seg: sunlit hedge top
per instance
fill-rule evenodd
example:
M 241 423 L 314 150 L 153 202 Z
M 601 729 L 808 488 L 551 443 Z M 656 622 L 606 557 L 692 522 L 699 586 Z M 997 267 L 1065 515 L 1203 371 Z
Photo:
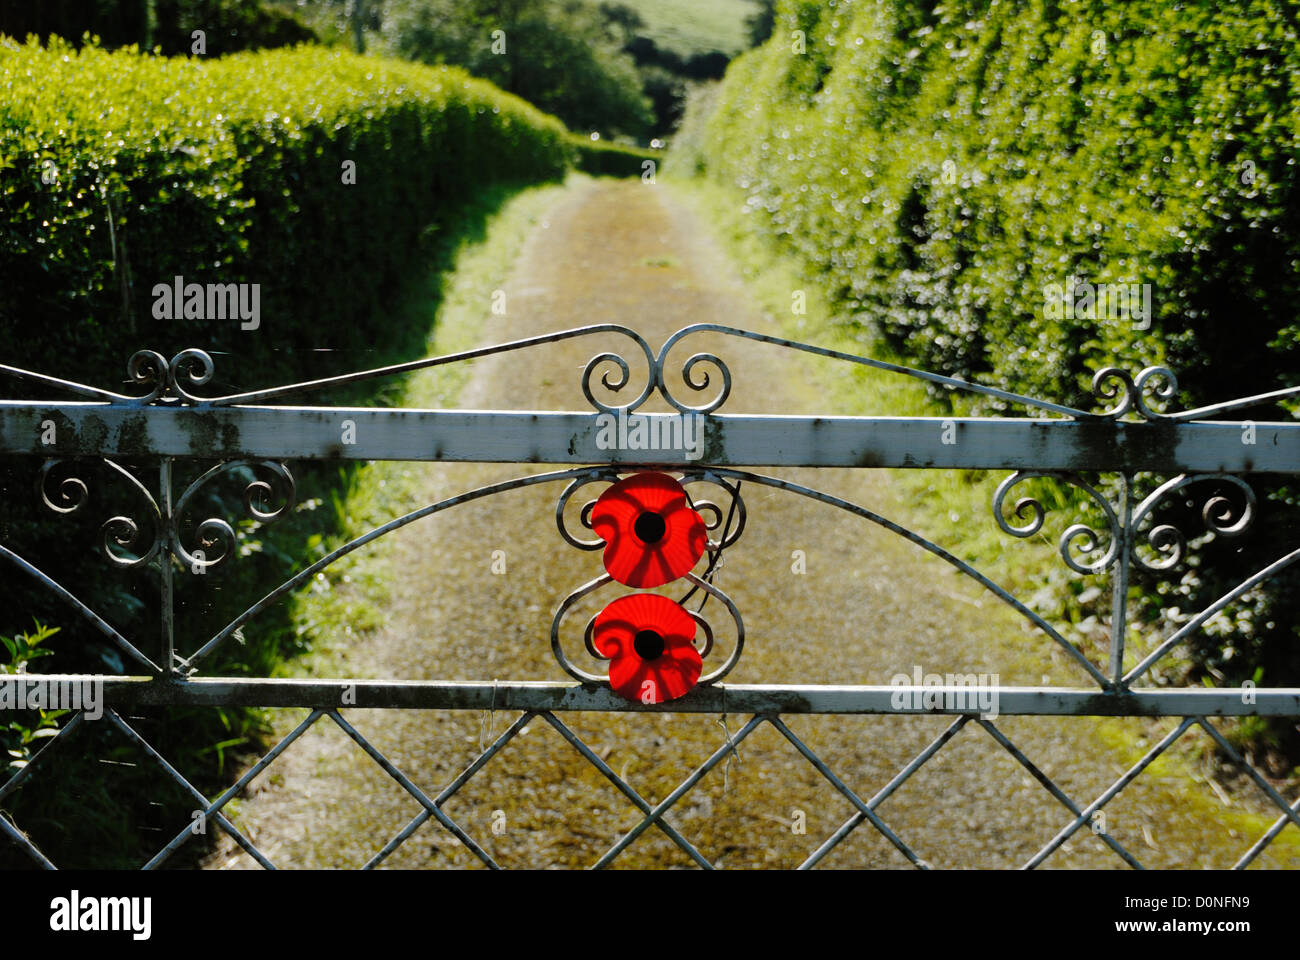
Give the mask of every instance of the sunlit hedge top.
M 362 328 L 378 302 L 406 277 L 415 245 L 423 231 L 477 186 L 506 179 L 535 181 L 558 177 L 573 163 L 575 151 L 561 122 L 455 68 L 433 68 L 308 47 L 240 54 L 214 60 L 142 56 L 132 51 L 24 46 L 0 43 L 0 294 L 0 353 L 21 363 L 84 348 L 116 374 L 128 353 L 143 346 L 163 350 L 200 343 L 245 355 L 367 344 L 374 334 Z M 207 321 L 159 322 L 151 316 L 151 288 L 177 274 L 198 282 L 259 282 L 267 328 L 256 335 Z M 343 183 L 344 161 L 356 163 L 355 186 Z

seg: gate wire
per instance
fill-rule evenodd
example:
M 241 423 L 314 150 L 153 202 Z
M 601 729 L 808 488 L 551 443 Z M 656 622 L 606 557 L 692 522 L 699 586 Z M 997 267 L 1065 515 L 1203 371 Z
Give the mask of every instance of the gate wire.
M 719 482 L 730 493 L 732 498 L 730 507 L 719 538 L 719 549 L 710 552 L 710 561 L 700 579 L 712 585 L 715 570 L 722 565 L 723 559 L 722 555 L 735 515 L 740 494 L 740 488 L 743 481 L 738 480 L 733 488 L 724 481 Z M 700 589 L 698 585 L 694 585 L 678 602 L 683 606 Z M 711 595 L 706 590 L 705 595 L 695 612 L 700 613 Z
M 731 503 L 718 540 L 719 548 L 715 551 L 710 551 L 710 561 L 700 578 L 711 585 L 716 571 L 722 564 L 724 545 L 730 532 L 739 500 L 742 481 L 738 480 L 733 488 L 724 481 L 718 481 L 732 495 Z M 723 766 L 723 791 L 725 795 L 729 790 L 729 772 L 733 763 L 739 763 L 741 758 L 737 746 L 734 742 L 727 723 L 726 700 L 726 686 L 720 688 L 722 695 L 722 712 L 717 722 L 722 728 L 727 744 L 730 748 L 730 754 Z M 695 584 L 681 599 L 678 603 L 684 607 L 688 600 L 701 588 Z M 695 612 L 700 614 L 711 595 L 706 590 L 704 596 Z

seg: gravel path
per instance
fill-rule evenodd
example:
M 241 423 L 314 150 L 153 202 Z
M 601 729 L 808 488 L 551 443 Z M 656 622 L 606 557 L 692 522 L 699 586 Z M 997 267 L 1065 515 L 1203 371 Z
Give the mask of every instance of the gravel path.
M 1086 678 L 979 587 L 905 541 L 836 510 L 766 487 L 746 490 L 749 524 L 718 577 L 744 615 L 749 639 L 733 682 L 887 683 L 895 673 L 999 673 L 1003 683 L 1083 685 Z M 552 612 L 563 595 L 600 573 L 599 556 L 564 545 L 552 520 L 559 485 L 542 485 L 477 502 L 412 525 L 382 541 L 387 569 L 401 578 L 389 604 L 387 625 L 348 650 L 347 666 L 359 676 L 477 680 L 567 679 L 551 658 L 547 640 Z M 529 236 L 507 284 L 508 315 L 484 321 L 485 344 L 593 322 L 618 321 L 639 330 L 655 348 L 678 327 L 706 319 L 777 332 L 740 286 L 735 271 L 691 209 L 664 184 L 577 180 Z M 587 866 L 641 818 L 638 812 L 543 721 L 536 719 L 443 808 L 504 866 Z M 885 822 L 934 867 L 1020 865 L 1069 821 L 1071 815 L 984 733 L 971 724 L 877 810 Z M 362 864 L 420 809 L 330 723 L 322 721 L 256 782 L 237 818 L 277 865 L 340 867 Z M 854 809 L 774 729 L 764 724 L 740 746 L 738 759 L 711 772 L 668 817 L 716 866 L 790 866 L 800 864 Z M 1228 866 L 1253 838 L 1231 836 L 1214 811 L 1229 811 L 1205 783 L 1171 779 L 1159 764 L 1106 808 L 1110 832 L 1148 866 Z M 564 716 L 564 721 L 651 803 L 660 800 L 725 740 L 716 715 Z M 996 724 L 1082 807 L 1094 799 L 1172 722 L 1000 718 Z M 435 794 L 518 715 L 351 710 L 344 714 L 426 792 Z M 787 722 L 861 797 L 870 798 L 952 721 L 948 717 L 791 718 Z M 591 339 L 479 362 L 459 401 L 465 407 L 585 409 L 579 385 L 582 366 L 602 343 Z M 717 349 L 736 375 L 727 413 L 826 412 L 817 385 L 842 371 L 768 347 L 698 337 L 690 350 Z M 906 515 L 884 472 L 784 471 L 787 475 L 900 519 Z M 444 830 L 428 822 L 385 862 L 390 867 L 419 868 L 481 865 Z M 421 465 L 422 503 L 532 470 L 507 465 Z M 865 824 L 822 862 L 832 867 L 899 867 L 908 863 L 878 832 Z M 652 828 L 615 861 L 616 866 L 669 867 L 691 863 L 664 834 Z M 1049 867 L 1124 866 L 1099 839 L 1081 832 L 1046 862 Z M 208 862 L 215 869 L 253 866 L 251 860 L 227 842 Z M 948 547 L 960 543 L 959 525 L 921 530 Z M 506 574 L 489 573 L 494 550 L 505 550 Z M 791 571 L 796 550 L 806 555 L 806 574 Z M 1138 746 L 1112 735 L 1119 727 L 1134 731 Z M 1245 793 L 1230 802 L 1256 809 L 1259 800 Z M 736 731 L 748 718 L 729 716 L 726 729 Z

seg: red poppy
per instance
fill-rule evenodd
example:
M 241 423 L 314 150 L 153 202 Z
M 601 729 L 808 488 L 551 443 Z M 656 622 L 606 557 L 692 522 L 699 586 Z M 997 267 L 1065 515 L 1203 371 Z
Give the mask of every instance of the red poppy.
M 591 527 L 606 543 L 603 559 L 606 570 L 618 583 L 639 588 L 656 587 L 680 578 L 694 566 L 706 549 L 707 534 L 703 518 L 689 504 L 685 489 L 675 478 L 662 473 L 645 472 L 632 475 L 617 482 L 598 498 L 591 515 Z
M 695 687 L 701 672 L 703 660 L 693 644 L 697 626 L 689 614 L 677 603 L 668 598 L 653 594 L 635 594 L 614 600 L 597 617 L 593 625 L 592 645 L 601 655 L 610 659 L 609 678 L 613 691 L 627 699 L 644 703 L 658 703 L 681 697 Z

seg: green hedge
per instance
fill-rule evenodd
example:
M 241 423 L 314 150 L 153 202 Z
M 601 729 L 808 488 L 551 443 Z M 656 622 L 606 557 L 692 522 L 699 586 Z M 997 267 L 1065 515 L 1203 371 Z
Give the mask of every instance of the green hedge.
M 820 2 L 783 0 L 772 39 L 733 62 L 698 157 L 713 177 L 744 190 L 758 218 L 815 269 L 848 320 L 861 323 L 928 367 L 1070 402 L 1084 402 L 1092 370 L 1116 362 L 1129 367 L 1169 360 L 1192 398 L 1225 398 L 1295 382 L 1300 334 L 1294 306 L 1300 299 L 1300 207 L 1295 156 L 1300 145 L 1300 48 L 1291 3 L 1169 4 L 1160 0 L 999 3 Z M 1070 279 L 1152 284 L 1152 328 L 1124 321 L 1055 320 L 1045 315 L 1044 288 Z M 792 52 L 794 30 L 805 34 L 805 53 Z
M 606 141 L 595 141 L 576 135 L 572 138 L 577 152 L 576 167 L 591 176 L 641 177 L 645 171 L 643 164 L 647 160 L 655 160 L 656 168 L 662 157 L 662 152 Z
M 719 91 L 686 121 L 670 162 L 674 169 L 703 174 L 735 191 L 756 229 L 794 256 L 865 349 L 1023 393 L 1096 409 L 1089 382 L 1099 368 L 1168 364 L 1180 375 L 1179 409 L 1300 384 L 1300 164 L 1300 36 L 1293 2 L 1169 3 L 1158 0 L 1047 0 L 923 3 L 877 0 L 780 0 L 773 37 L 733 62 Z M 1186 646 L 1188 675 L 1218 684 L 1249 680 L 1283 687 L 1300 682 L 1300 573 L 1294 567 L 1230 607 Z M 1201 544 L 1178 576 L 1135 581 L 1145 620 L 1168 630 L 1295 545 L 1300 496 L 1295 484 L 1255 477 L 1261 508 L 1250 538 Z M 1048 290 L 1071 281 L 1151 284 L 1151 317 L 1086 318 L 1047 308 Z M 1298 727 L 1282 722 L 1256 725 L 1265 739 L 1300 757 Z M 1195 537 L 1205 528 L 1192 504 L 1179 501 L 1162 517 Z M 1237 412 L 1234 418 L 1285 419 L 1297 410 L 1295 402 Z
M 0 318 L 0 353 L 8 362 L 50 368 L 50 358 L 76 356 L 79 374 L 120 382 L 129 353 L 145 347 L 167 353 L 197 344 L 234 355 L 219 362 L 218 377 L 244 387 L 355 366 L 356 359 L 307 351 L 369 348 L 385 336 L 379 310 L 410 275 L 422 234 L 482 185 L 508 180 L 537 181 L 561 177 L 574 159 L 574 147 L 559 121 L 455 68 L 432 68 L 309 48 L 240 54 L 216 60 L 165 58 L 87 48 L 0 44 Z M 243 332 L 238 322 L 154 319 L 152 288 L 177 274 L 189 282 L 260 283 L 261 328 Z M 355 186 L 343 183 L 343 162 L 355 162 Z

